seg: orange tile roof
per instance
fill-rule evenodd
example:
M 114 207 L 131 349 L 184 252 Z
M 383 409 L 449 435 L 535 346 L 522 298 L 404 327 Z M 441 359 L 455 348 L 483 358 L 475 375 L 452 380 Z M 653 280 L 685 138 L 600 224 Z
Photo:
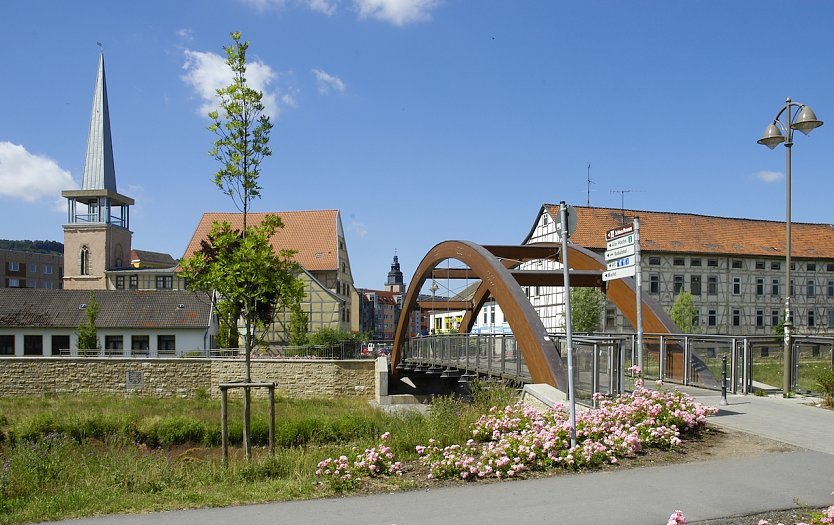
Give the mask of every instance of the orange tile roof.
M 622 224 L 622 215 L 630 223 L 636 215 L 640 220 L 641 248 L 645 251 L 696 253 L 748 256 L 785 256 L 785 222 L 717 217 L 682 213 L 624 210 L 617 209 L 575 206 L 577 213 L 577 227 L 570 240 L 589 249 L 602 250 L 606 248 L 605 232 Z M 792 223 L 791 245 L 792 257 L 819 259 L 834 259 L 834 224 Z M 543 204 L 552 218 L 559 217 L 559 205 Z
M 248 213 L 248 222 L 252 225 L 260 224 L 266 215 L 272 214 L 279 215 L 285 227 L 278 230 L 272 239 L 273 248 L 277 251 L 283 249 L 296 250 L 295 260 L 308 271 L 319 271 L 338 270 L 338 260 L 339 210 L 315 210 L 265 213 Z M 209 212 L 204 213 L 184 253 L 184 257 L 190 256 L 199 249 L 201 240 L 206 238 L 214 222 L 229 222 L 234 228 L 243 228 L 243 213 L 227 213 Z

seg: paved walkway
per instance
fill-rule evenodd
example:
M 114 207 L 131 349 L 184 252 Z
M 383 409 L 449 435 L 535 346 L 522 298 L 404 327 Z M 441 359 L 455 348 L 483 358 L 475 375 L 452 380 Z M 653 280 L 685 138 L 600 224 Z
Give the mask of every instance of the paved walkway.
M 254 524 L 433 524 L 536 523 L 559 524 L 608 523 L 625 524 L 664 524 L 673 510 L 682 509 L 690 522 L 791 508 L 798 504 L 824 508 L 834 502 L 834 412 L 806 405 L 807 399 L 766 398 L 729 395 L 729 403 L 711 423 L 764 436 L 802 447 L 794 452 L 765 454 L 759 456 L 655 467 L 559 476 L 533 480 L 458 486 L 420 491 L 369 496 L 159 513 L 136 516 L 114 516 L 65 522 L 77 525 L 126 524 L 130 525 Z M 717 406 L 720 400 L 718 393 L 686 389 L 701 402 Z

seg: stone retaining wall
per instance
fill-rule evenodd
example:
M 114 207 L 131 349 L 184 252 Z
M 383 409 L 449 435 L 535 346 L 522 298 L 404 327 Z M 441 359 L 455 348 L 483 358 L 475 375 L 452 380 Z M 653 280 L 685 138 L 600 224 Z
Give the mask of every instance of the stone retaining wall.
M 0 359 L 0 396 L 32 396 L 65 393 L 98 393 L 112 395 L 134 395 L 154 397 L 193 397 L 198 392 L 206 392 L 212 397 L 219 397 L 219 384 L 243 380 L 244 364 L 242 360 L 215 359 L 170 359 L 10 357 Z M 370 360 L 252 360 L 252 380 L 259 382 L 275 382 L 277 392 L 292 398 L 353 396 L 371 399 L 375 394 L 374 362 Z M 266 390 L 255 389 L 252 395 L 266 395 Z M 240 395 L 231 390 L 230 396 Z

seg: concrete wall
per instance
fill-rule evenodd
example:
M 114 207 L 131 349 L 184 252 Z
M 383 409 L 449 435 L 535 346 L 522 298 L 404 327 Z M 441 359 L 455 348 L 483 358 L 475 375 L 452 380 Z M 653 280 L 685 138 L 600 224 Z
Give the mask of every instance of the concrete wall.
M 243 380 L 243 360 L 212 359 L 55 358 L 50 357 L 0 357 L 0 396 L 32 396 L 65 393 L 98 393 L 112 395 L 134 395 L 154 397 L 192 397 L 199 391 L 204 391 L 214 398 L 219 398 L 219 384 Z M 292 398 L 353 396 L 370 399 L 375 395 L 374 360 L 252 360 L 252 380 L 258 382 L 275 382 L 277 392 Z M 266 389 L 255 389 L 253 395 L 266 395 Z M 229 396 L 240 395 L 238 390 L 232 389 Z

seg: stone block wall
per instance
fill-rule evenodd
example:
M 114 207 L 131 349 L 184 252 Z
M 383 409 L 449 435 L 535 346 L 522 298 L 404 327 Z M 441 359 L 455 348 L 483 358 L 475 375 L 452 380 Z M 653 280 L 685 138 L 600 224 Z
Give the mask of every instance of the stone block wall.
M 135 395 L 153 397 L 194 397 L 198 391 L 207 393 L 212 397 L 219 397 L 219 384 L 243 380 L 243 360 L 209 359 L 168 359 L 12 357 L 0 359 L 0 396 L 31 396 L 67 393 L 98 393 L 110 395 Z M 375 395 L 374 361 L 370 360 L 342 361 L 316 360 L 252 360 L 252 379 L 256 382 L 276 382 L 276 391 L 291 398 L 352 396 L 370 399 Z M 254 395 L 266 396 L 266 390 L 255 389 Z

